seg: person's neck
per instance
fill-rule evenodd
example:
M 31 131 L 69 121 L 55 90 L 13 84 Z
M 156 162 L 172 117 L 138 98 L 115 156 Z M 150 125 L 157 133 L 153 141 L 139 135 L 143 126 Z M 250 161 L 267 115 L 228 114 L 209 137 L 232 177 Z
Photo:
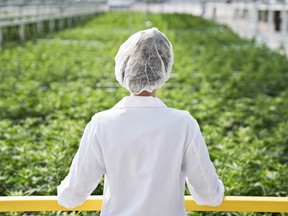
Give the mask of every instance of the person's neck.
M 147 91 L 144 91 L 138 94 L 131 93 L 131 96 L 151 96 L 155 97 L 156 95 L 156 91 L 155 90 L 151 92 L 151 93 Z

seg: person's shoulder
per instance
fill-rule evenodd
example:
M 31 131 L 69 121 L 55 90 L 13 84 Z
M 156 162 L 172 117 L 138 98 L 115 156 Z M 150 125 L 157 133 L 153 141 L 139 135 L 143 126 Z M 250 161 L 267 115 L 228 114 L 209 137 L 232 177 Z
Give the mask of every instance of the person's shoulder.
M 186 110 L 182 110 L 174 108 L 171 108 L 169 107 L 167 108 L 170 113 L 174 115 L 178 115 L 180 117 L 186 118 L 188 119 L 192 119 L 190 118 L 194 119 L 190 113 L 191 112 L 189 112 Z
M 174 108 L 168 108 L 169 112 L 173 115 L 178 116 L 176 117 L 181 118 L 181 120 L 188 122 L 190 122 L 192 124 L 198 124 L 196 120 L 191 114 L 191 113 L 186 110 L 182 110 Z
M 110 115 L 113 114 L 113 110 L 112 109 L 108 109 L 108 110 L 101 111 L 94 114 L 91 118 L 91 122 L 94 123 L 98 123 L 98 124 L 102 122 L 106 122 L 104 121 L 112 116 Z

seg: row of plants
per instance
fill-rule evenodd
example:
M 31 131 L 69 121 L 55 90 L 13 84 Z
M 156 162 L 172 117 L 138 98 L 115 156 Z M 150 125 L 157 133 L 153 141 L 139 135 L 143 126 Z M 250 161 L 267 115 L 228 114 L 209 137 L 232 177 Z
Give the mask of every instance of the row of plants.
M 288 190 L 288 147 L 287 143 L 288 119 L 287 107 L 288 103 L 288 58 L 252 40 L 244 40 L 225 26 L 190 15 L 176 14 L 149 14 L 149 18 L 153 25 L 166 34 L 173 45 L 175 56 L 175 62 L 170 80 L 159 90 L 158 95 L 169 107 L 187 110 L 198 120 L 215 166 L 226 187 L 226 195 L 263 196 L 287 196 Z M 146 28 L 147 15 L 140 13 L 114 12 L 97 16 L 82 26 L 48 35 L 40 40 L 11 45 L 1 50 L 0 57 L 0 190 L 0 196 L 29 195 L 56 195 L 56 187 L 67 174 L 70 164 L 77 150 L 84 127 L 94 113 L 110 108 L 129 93 L 117 84 L 114 74 L 114 58 L 120 46 L 132 33 Z M 93 194 L 102 194 L 103 180 L 100 184 Z M 42 215 L 59 215 L 60 213 L 53 212 Z M 83 211 L 76 215 L 86 215 Z M 19 215 L 10 212 L 6 215 Z M 61 213 L 63 215 L 76 213 Z M 241 215 L 255 215 L 245 213 Z

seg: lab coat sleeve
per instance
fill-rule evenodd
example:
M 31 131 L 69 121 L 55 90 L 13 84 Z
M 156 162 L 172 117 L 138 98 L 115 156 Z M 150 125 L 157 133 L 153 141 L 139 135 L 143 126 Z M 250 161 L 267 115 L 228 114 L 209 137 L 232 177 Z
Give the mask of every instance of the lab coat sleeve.
M 91 122 L 87 124 L 82 137 L 79 148 L 72 162 L 69 173 L 57 188 L 58 199 L 58 203 L 63 206 L 67 208 L 73 208 L 83 203 L 93 191 L 97 186 L 102 176 L 105 172 L 105 168 L 103 160 L 102 152 L 100 146 L 99 140 L 97 139 L 95 125 Z
M 224 187 L 223 182 L 219 179 L 213 164 L 210 159 L 207 147 L 201 133 L 198 123 L 194 120 L 192 132 L 193 136 L 192 140 L 188 142 L 188 145 L 186 146 L 182 168 L 183 171 L 186 176 L 186 182 L 188 186 L 190 192 L 196 203 L 199 205 L 217 206 L 221 204 L 224 196 Z

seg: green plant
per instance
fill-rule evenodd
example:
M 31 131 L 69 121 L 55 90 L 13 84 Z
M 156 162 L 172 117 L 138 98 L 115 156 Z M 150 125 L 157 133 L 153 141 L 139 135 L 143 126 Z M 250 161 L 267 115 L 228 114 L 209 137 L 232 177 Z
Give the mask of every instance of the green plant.
M 117 82 L 114 77 L 114 58 L 119 47 L 132 33 L 145 28 L 145 13 L 114 12 L 98 16 L 80 27 L 65 30 L 34 41 L 30 41 L 20 45 L 16 44 L 2 49 L 0 56 L 0 190 L 0 196 L 19 195 L 56 195 L 56 187 L 67 173 L 72 159 L 77 149 L 85 125 L 94 113 L 110 108 L 128 93 Z M 265 196 L 287 196 L 288 186 L 287 130 L 288 126 L 287 100 L 288 96 L 288 58 L 263 46 L 259 46 L 252 41 L 242 39 L 228 28 L 200 18 L 181 14 L 148 14 L 152 24 L 167 35 L 174 47 L 175 61 L 171 78 L 157 94 L 170 107 L 188 110 L 199 122 L 209 149 L 211 157 L 226 187 L 226 195 Z M 51 213 L 36 213 L 35 215 L 85 215 L 85 213 Z M 101 194 L 104 186 L 102 181 L 93 194 Z M 244 213 L 241 215 L 258 215 Z

